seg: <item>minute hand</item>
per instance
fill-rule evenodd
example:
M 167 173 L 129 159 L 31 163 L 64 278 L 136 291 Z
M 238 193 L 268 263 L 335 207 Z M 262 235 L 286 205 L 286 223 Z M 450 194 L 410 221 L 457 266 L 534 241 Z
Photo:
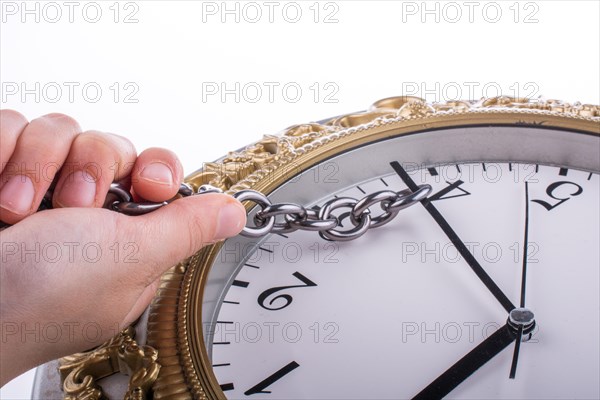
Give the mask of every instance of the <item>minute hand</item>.
M 508 312 L 516 308 L 509 299 L 496 284 L 481 266 L 462 241 L 436 208 L 428 199 L 423 199 L 421 203 L 434 219 L 457 249 L 458 251 L 478 277 Z M 414 192 L 418 190 L 418 187 L 402 166 L 397 161 L 389 163 L 409 189 Z

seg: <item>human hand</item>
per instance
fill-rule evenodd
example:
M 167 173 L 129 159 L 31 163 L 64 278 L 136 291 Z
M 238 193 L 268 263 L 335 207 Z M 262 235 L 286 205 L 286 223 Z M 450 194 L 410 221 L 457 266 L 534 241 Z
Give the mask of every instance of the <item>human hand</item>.
M 2 326 L 0 365 L 0 386 L 34 366 L 59 357 L 92 348 L 109 339 L 138 318 L 154 296 L 161 274 L 178 262 L 192 255 L 205 245 L 237 234 L 245 224 L 245 211 L 242 205 L 230 196 L 215 194 L 182 198 L 148 215 L 132 217 L 101 208 L 111 182 L 129 182 L 136 197 L 151 201 L 165 201 L 176 194 L 183 176 L 181 164 L 171 151 L 155 148 L 146 150 L 137 157 L 134 146 L 123 137 L 95 131 L 81 132 L 76 120 L 61 114 L 50 114 L 29 122 L 18 112 L 3 109 L 0 113 L 0 221 L 14 225 L 1 232 L 0 315 Z M 52 202 L 54 209 L 35 213 L 43 197 L 54 180 L 55 186 Z

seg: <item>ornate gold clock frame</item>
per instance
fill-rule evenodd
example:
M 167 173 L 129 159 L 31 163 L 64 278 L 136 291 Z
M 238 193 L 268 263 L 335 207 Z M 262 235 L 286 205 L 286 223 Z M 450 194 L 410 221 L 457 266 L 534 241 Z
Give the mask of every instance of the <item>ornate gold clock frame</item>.
M 600 135 L 600 106 L 576 103 L 570 104 L 555 100 L 534 100 L 499 97 L 474 101 L 456 101 L 428 104 L 423 99 L 403 96 L 384 99 L 375 103 L 365 112 L 345 115 L 321 122 L 292 126 L 278 135 L 270 135 L 238 152 L 231 152 L 220 161 L 208 164 L 185 179 L 195 189 L 204 184 L 216 186 L 231 194 L 243 189 L 253 189 L 268 194 L 287 180 L 328 158 L 362 145 L 398 135 L 442 128 L 484 125 L 535 125 L 550 128 L 576 130 Z M 153 399 L 213 399 L 222 395 L 211 368 L 202 335 L 191 335 L 190 332 L 202 332 L 200 313 L 206 276 L 222 244 L 218 243 L 204 248 L 195 255 L 173 267 L 162 276 L 160 286 L 150 308 L 147 330 L 147 346 L 138 347 L 133 338 L 133 329 L 128 328 L 109 342 L 90 352 L 73 355 L 60 360 L 60 371 L 65 398 L 100 399 L 105 396 L 96 380 L 116 372 L 126 373 L 131 376 L 125 399 L 143 399 L 152 391 Z M 248 211 L 253 207 L 247 204 Z

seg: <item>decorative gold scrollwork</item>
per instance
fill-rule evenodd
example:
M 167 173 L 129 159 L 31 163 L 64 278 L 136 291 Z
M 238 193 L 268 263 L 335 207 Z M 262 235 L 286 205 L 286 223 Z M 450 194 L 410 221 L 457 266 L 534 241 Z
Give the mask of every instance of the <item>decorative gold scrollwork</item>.
M 102 378 L 119 372 L 130 376 L 128 389 L 124 400 L 144 400 L 146 396 L 158 376 L 160 366 L 157 362 L 158 353 L 150 346 L 138 346 L 134 339 L 135 330 L 129 326 L 109 341 L 97 348 L 89 352 L 73 354 L 59 360 L 59 371 L 63 388 L 65 400 L 98 400 L 107 399 L 97 381 Z
M 196 187 L 206 183 L 228 190 L 263 168 L 294 154 L 303 146 L 309 145 L 323 137 L 343 130 L 387 119 L 415 119 L 443 113 L 459 113 L 483 111 L 487 109 L 508 108 L 548 111 L 571 114 L 586 118 L 600 117 L 600 106 L 577 103 L 568 103 L 556 100 L 517 98 L 502 96 L 475 101 L 465 100 L 456 100 L 429 104 L 423 99 L 411 96 L 398 96 L 382 99 L 372 104 L 366 112 L 348 114 L 333 118 L 321 124 L 311 123 L 291 126 L 276 136 L 270 135 L 238 152 L 231 152 L 222 160 L 216 163 L 208 163 L 189 178 L 189 183 Z M 238 188 L 244 188 L 243 184 Z

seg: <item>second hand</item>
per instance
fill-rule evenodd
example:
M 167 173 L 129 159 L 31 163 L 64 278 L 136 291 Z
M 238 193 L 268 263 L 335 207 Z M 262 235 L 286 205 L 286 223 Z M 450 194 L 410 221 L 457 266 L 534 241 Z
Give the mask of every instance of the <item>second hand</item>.
M 528 248 L 528 236 L 529 214 L 529 202 L 528 183 L 526 180 L 525 185 L 525 220 L 524 237 L 521 286 L 520 301 L 520 308 L 512 311 L 509 317 L 509 322 L 513 327 L 517 327 L 517 334 L 509 377 L 511 379 L 515 379 L 520 347 L 525 328 L 527 328 L 526 334 L 530 334 L 535 325 L 534 317 L 532 312 L 525 308 L 526 282 L 527 270 Z

